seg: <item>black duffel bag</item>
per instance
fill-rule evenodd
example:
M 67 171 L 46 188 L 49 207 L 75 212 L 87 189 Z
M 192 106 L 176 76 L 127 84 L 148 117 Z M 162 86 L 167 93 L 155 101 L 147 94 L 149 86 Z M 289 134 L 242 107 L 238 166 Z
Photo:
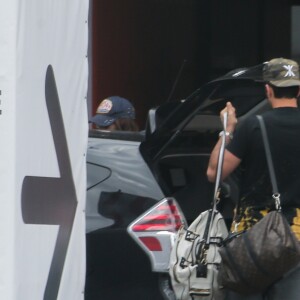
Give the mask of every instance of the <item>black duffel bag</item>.
M 222 260 L 219 273 L 219 281 L 222 286 L 241 294 L 250 294 L 262 292 L 279 279 L 287 272 L 300 263 L 300 244 L 282 213 L 278 211 L 271 211 L 250 229 L 246 232 L 234 235 L 228 238 L 219 250 Z

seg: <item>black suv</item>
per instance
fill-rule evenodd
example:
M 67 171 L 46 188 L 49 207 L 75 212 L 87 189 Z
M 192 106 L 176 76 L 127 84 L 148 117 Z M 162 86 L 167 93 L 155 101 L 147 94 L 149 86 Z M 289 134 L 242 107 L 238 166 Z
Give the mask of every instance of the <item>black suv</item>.
M 221 127 L 219 112 L 225 105 L 226 101 L 230 100 L 236 108 L 239 122 L 253 114 L 258 114 L 270 108 L 265 98 L 264 85 L 261 78 L 263 64 L 254 67 L 235 70 L 201 87 L 183 101 L 167 103 L 149 112 L 148 121 L 145 132 L 107 132 L 90 130 L 87 157 L 87 199 L 86 210 L 87 232 L 87 267 L 85 300 L 102 300 L 127 299 L 133 300 L 174 299 L 169 283 L 168 272 L 169 257 L 175 234 L 182 222 L 190 223 L 201 212 L 209 208 L 212 200 L 214 187 L 206 178 L 206 170 L 210 153 L 218 137 Z M 219 208 L 228 223 L 231 221 L 233 208 L 239 193 L 238 183 L 233 175 L 222 184 L 222 197 L 227 201 L 221 201 Z

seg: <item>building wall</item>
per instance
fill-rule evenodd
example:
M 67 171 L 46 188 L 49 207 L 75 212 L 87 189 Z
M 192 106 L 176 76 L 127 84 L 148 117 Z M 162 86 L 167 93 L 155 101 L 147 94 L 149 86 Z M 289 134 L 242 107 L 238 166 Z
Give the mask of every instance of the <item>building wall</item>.
M 189 0 L 109 0 L 93 0 L 92 23 L 92 94 L 93 112 L 102 99 L 111 95 L 117 95 L 125 97 L 132 101 L 137 111 L 137 121 L 142 129 L 145 123 L 148 109 L 166 101 L 185 98 L 202 84 L 234 68 L 253 65 L 276 56 L 290 56 L 290 2 L 282 0 L 213 0 L 209 1 Z

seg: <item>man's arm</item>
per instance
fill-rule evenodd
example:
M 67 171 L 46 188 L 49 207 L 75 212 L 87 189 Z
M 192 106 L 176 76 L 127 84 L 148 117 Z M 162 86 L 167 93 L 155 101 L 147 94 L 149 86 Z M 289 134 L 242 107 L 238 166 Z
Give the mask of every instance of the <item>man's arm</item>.
M 207 177 L 210 182 L 214 182 L 216 177 L 218 161 L 220 150 L 221 144 L 222 142 L 220 137 L 212 152 L 210 158 L 207 171 Z M 224 155 L 224 159 L 222 169 L 222 179 L 224 179 L 234 171 L 240 163 L 241 161 L 240 159 L 227 150 L 225 148 Z M 226 107 L 222 110 L 220 114 L 221 120 L 223 122 L 224 113 L 227 112 L 228 114 L 228 119 L 227 124 L 226 131 L 232 134 L 234 132 L 237 121 L 235 111 L 235 109 L 230 102 L 227 102 Z M 226 136 L 226 144 L 230 143 L 230 136 Z
M 224 159 L 222 169 L 222 180 L 226 178 L 229 175 L 237 168 L 241 161 L 240 159 L 227 150 L 225 149 L 224 155 Z M 214 149 L 212 152 L 209 163 L 207 171 L 207 175 L 208 179 L 210 182 L 214 182 L 216 177 L 218 156 L 219 152 L 218 149 L 220 149 L 220 138 Z

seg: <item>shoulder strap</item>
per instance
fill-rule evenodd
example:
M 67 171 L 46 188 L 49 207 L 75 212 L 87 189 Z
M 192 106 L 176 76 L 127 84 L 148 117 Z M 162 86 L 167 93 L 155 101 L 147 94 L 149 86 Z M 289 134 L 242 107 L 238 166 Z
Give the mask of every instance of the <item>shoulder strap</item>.
M 273 198 L 274 198 L 277 210 L 280 210 L 280 195 L 278 191 L 278 188 L 276 179 L 275 172 L 273 164 L 272 157 L 270 149 L 269 142 L 265 125 L 265 123 L 262 116 L 258 115 L 257 114 L 257 119 L 258 119 L 262 134 L 263 141 L 266 155 L 270 178 L 272 186 L 273 194 Z

